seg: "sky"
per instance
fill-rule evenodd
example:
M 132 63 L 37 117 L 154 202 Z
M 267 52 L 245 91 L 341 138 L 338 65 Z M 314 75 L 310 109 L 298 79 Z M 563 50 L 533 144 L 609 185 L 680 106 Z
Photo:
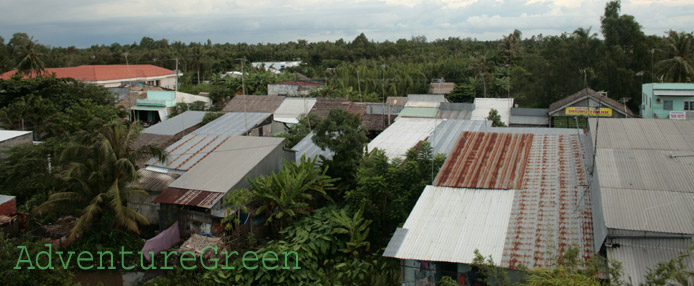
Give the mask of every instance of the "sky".
M 361 33 L 376 41 L 409 39 L 413 36 L 423 35 L 430 41 L 447 37 L 474 38 L 481 40 L 495 40 L 512 33 L 514 29 L 520 30 L 525 38 L 540 34 L 555 35 L 581 28 L 591 28 L 592 32 L 600 33 L 600 17 L 604 11 L 606 0 L 342 0 L 62 0 L 0 0 L 0 35 L 7 41 L 15 32 L 25 32 L 43 45 L 84 48 L 95 44 L 128 43 L 139 42 L 145 35 L 156 40 L 164 38 L 172 41 L 227 43 L 279 43 L 302 39 L 311 42 L 319 41 L 352 40 Z M 694 0 L 622 0 L 621 14 L 633 15 L 646 34 L 664 36 L 667 30 L 693 32 L 694 28 Z

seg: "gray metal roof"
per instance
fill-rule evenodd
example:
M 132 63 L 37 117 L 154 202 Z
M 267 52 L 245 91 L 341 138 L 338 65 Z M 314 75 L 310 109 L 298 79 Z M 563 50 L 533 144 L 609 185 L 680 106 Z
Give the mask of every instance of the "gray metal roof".
M 277 109 L 274 114 L 274 120 L 279 122 L 292 123 L 298 123 L 298 119 L 301 114 L 308 114 L 316 103 L 317 99 L 315 98 L 297 98 L 287 97 Z
M 368 150 L 371 151 L 377 148 L 384 150 L 389 159 L 398 158 L 404 158 L 406 154 L 407 150 L 414 147 L 419 142 L 427 139 L 442 120 L 426 118 L 400 118 L 382 132 L 368 144 Z
M 301 157 L 305 155 L 308 158 L 319 158 L 319 155 L 321 155 L 330 160 L 334 154 L 330 149 L 323 150 L 314 143 L 312 139 L 315 133 L 311 133 L 306 136 L 298 143 L 291 149 L 296 151 L 296 162 L 299 163 L 301 159 Z
M 229 112 L 200 128 L 192 132 L 193 134 L 204 135 L 226 135 L 224 136 L 242 135 L 249 130 L 271 117 L 273 115 L 269 113 L 257 113 Z M 246 130 L 246 120 L 248 124 Z
M 166 172 L 170 171 L 185 172 L 194 166 L 204 158 L 210 154 L 229 138 L 229 136 L 201 135 L 192 133 L 187 135 L 165 149 L 168 154 L 167 162 L 162 163 L 155 159 L 150 159 L 145 165 L 157 168 L 164 168 L 155 170 Z
M 608 229 L 618 229 L 679 234 L 694 234 L 694 193 L 628 189 L 621 189 L 601 187 L 601 193 L 605 224 Z
M 367 109 L 366 113 L 369 114 L 376 114 L 380 115 L 384 114 L 388 114 L 389 110 L 391 115 L 396 115 L 405 108 L 404 107 L 403 105 L 386 105 L 382 103 L 366 103 Z
M 498 266 L 504 250 L 504 243 L 511 216 L 511 212 L 515 190 L 480 190 L 427 186 L 422 193 L 402 228 L 388 245 L 383 255 L 393 258 L 459 263 L 472 263 L 476 249 L 486 256 L 491 254 Z
M 595 131 L 597 119 L 589 119 L 593 143 L 597 132 L 598 139 L 595 169 L 599 183 L 604 223 L 608 230 L 626 230 L 684 234 L 694 234 L 694 188 L 694 133 L 694 121 L 682 121 L 662 119 L 623 119 L 601 118 L 599 122 L 599 130 Z
M 440 94 L 409 94 L 407 98 L 407 103 L 404 105 L 407 107 L 425 107 L 438 108 L 442 102 L 447 102 L 444 95 Z
M 549 109 L 541 108 L 512 108 L 511 111 L 511 115 L 526 116 L 531 116 L 548 117 L 548 113 Z
M 677 238 L 642 239 L 636 238 L 621 238 L 619 239 L 613 239 L 609 242 L 612 247 L 607 247 L 607 258 L 621 261 L 623 273 L 623 282 L 629 283 L 625 285 L 641 285 L 646 283 L 645 275 L 652 269 L 656 267 L 658 262 L 666 262 L 686 252 L 687 247 L 693 242 L 688 238 L 675 239 Z M 694 271 L 694 257 L 690 257 L 684 261 L 688 266 L 688 271 Z
M 443 102 L 445 103 L 441 103 L 437 117 L 441 119 L 454 119 L 461 120 L 466 119 L 470 120 L 472 113 L 476 106 L 472 103 L 449 103 Z
M 198 190 L 216 192 L 226 192 L 242 180 L 245 180 L 246 175 L 254 168 L 271 152 L 279 146 L 283 144 L 284 138 L 244 136 L 232 136 L 216 149 L 213 156 L 208 156 L 197 165 L 170 184 L 170 187 L 176 188 Z
M 427 140 L 432 143 L 432 146 L 435 154 L 442 153 L 449 155 L 451 151 L 457 142 L 462 132 L 467 131 L 477 131 L 484 126 L 491 127 L 491 121 L 485 121 L 477 120 L 479 121 L 467 120 L 445 120 L 440 123 L 432 134 Z
M 206 112 L 202 111 L 187 111 L 172 118 L 167 119 L 143 130 L 140 132 L 146 134 L 165 135 L 169 135 L 173 136 L 197 124 L 201 123 L 204 116 Z

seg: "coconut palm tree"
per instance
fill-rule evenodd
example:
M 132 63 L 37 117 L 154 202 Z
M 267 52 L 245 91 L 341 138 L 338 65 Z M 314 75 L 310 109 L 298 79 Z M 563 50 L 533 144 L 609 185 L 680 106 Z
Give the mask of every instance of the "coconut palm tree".
M 138 136 L 140 129 L 137 123 L 115 120 L 101 125 L 97 132 L 91 133 L 84 131 L 78 133 L 61 153 L 60 161 L 65 163 L 64 167 L 59 176 L 68 184 L 68 189 L 51 195 L 47 201 L 36 209 L 36 213 L 40 214 L 61 209 L 76 209 L 79 216 L 76 224 L 70 232 L 70 238 L 77 238 L 89 227 L 99 221 L 109 227 L 120 227 L 135 232 L 139 232 L 139 225 L 148 224 L 147 218 L 125 206 L 128 199 L 148 195 L 139 185 L 137 168 L 134 162 L 152 156 L 162 161 L 166 159 L 166 155 L 162 149 L 149 145 L 134 150 L 130 147 L 133 140 Z
M 22 47 L 20 51 L 22 58 L 17 67 L 18 72 L 23 73 L 30 76 L 35 75 L 41 75 L 44 71 L 45 66 L 43 62 L 40 58 L 43 54 L 38 51 L 38 47 L 32 37 L 27 43 L 27 44 Z
M 691 82 L 694 78 L 694 38 L 692 34 L 684 32 L 680 33 L 671 30 L 667 39 L 666 40 L 668 48 L 668 58 L 664 60 L 659 61 L 657 65 L 660 71 L 664 76 L 665 80 L 669 82 Z

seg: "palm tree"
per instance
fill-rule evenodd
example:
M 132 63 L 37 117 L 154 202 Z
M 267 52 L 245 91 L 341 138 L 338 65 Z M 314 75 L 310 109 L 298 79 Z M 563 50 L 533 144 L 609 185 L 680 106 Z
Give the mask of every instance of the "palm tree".
M 40 56 L 44 55 L 37 50 L 37 46 L 32 37 L 22 48 L 20 52 L 22 60 L 19 63 L 17 67 L 18 72 L 23 73 L 30 76 L 35 75 L 41 75 L 44 71 L 44 64 L 40 57 Z
M 658 62 L 658 67 L 660 71 L 664 76 L 666 81 L 671 82 L 691 82 L 694 78 L 694 38 L 692 34 L 684 32 L 680 33 L 671 30 L 667 39 L 668 53 L 669 58 Z
M 482 55 L 477 57 L 471 57 L 469 63 L 469 68 L 475 72 L 476 77 L 481 76 L 483 84 L 484 90 L 484 97 L 487 97 L 487 91 L 486 80 L 485 75 L 489 74 L 489 70 L 490 71 L 493 64 L 488 61 L 486 55 Z
M 316 167 L 316 159 L 308 159 L 302 155 L 300 165 L 293 162 L 285 161 L 282 169 L 277 173 L 273 173 L 268 176 L 262 176 L 249 181 L 252 194 L 255 202 L 261 205 L 256 211 L 256 215 L 264 213 L 267 218 L 266 223 L 271 224 L 276 233 L 287 225 L 290 220 L 310 213 L 311 207 L 310 202 L 316 200 L 315 194 L 320 195 L 327 200 L 331 200 L 326 191 L 335 189 L 333 183 L 337 180 L 326 175 L 327 168 L 322 171 Z
M 77 238 L 94 223 L 100 221 L 108 227 L 121 227 L 134 232 L 139 232 L 138 226 L 148 224 L 147 218 L 125 206 L 128 199 L 148 195 L 139 185 L 137 168 L 134 162 L 152 156 L 162 161 L 166 159 L 166 155 L 162 149 L 151 145 L 144 146 L 136 150 L 131 149 L 131 142 L 139 135 L 140 128 L 137 123 L 114 120 L 100 126 L 94 134 L 84 131 L 79 132 L 61 153 L 60 161 L 65 163 L 64 170 L 58 175 L 68 184 L 68 189 L 50 196 L 48 200 L 35 210 L 39 214 L 60 209 L 77 209 L 80 216 L 76 224 L 70 232 L 70 239 Z

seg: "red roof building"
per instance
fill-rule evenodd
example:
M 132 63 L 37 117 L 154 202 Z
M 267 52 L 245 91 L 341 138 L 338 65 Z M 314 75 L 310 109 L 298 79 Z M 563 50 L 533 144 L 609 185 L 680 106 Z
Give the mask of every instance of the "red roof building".
M 147 64 L 143 65 L 83 65 L 75 67 L 53 68 L 46 68 L 45 71 L 47 75 L 53 75 L 58 78 L 72 78 L 76 80 L 87 82 L 106 87 L 115 87 L 120 86 L 127 82 L 129 86 L 136 83 L 143 83 L 152 86 L 157 86 L 174 89 L 176 82 L 176 73 L 172 70 L 152 65 Z M 13 76 L 18 71 L 14 70 L 1 74 L 0 79 L 6 80 Z M 179 73 L 178 76 L 183 75 Z

